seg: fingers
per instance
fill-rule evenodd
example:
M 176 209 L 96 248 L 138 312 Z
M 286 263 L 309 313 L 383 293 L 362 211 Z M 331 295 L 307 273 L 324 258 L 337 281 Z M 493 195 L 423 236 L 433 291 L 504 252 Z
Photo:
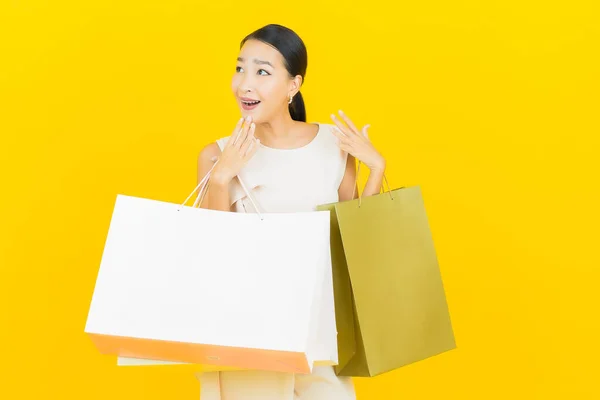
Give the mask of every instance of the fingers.
M 251 142 L 250 146 L 249 147 L 244 155 L 244 157 L 246 161 L 253 157 L 259 148 L 260 140 L 256 138 L 254 138 Z
M 332 120 L 341 132 L 345 135 L 349 137 L 353 135 L 353 132 L 347 127 L 333 114 L 330 115 L 332 116 L 330 116 Z
M 243 125 L 239 131 L 238 135 L 237 136 L 233 141 L 233 145 L 239 148 L 244 142 L 247 136 L 251 123 L 251 116 L 247 116 L 245 120 L 243 120 Z
M 368 133 L 368 128 L 369 130 L 371 126 L 368 124 L 364 126 L 361 132 L 364 138 L 368 141 L 370 141 Z
M 237 139 L 241 130 L 243 122 L 244 122 L 244 118 L 240 118 L 237 123 L 229 140 L 226 146 L 229 147 L 233 146 Z
M 339 129 L 334 127 L 332 130 L 333 134 L 338 138 L 340 143 L 349 144 L 350 142 L 350 138 L 339 130 Z
M 339 146 L 340 150 L 341 150 L 344 152 L 352 155 L 355 156 L 355 152 L 354 149 L 351 145 L 343 143 L 340 143 Z
M 334 135 L 339 139 L 338 145 L 341 150 L 348 153 L 352 153 L 353 151 L 352 142 L 347 136 L 342 133 L 336 128 L 334 127 L 332 130 Z
M 239 149 L 246 139 L 250 126 L 250 118 L 249 116 L 244 120 L 243 125 L 233 143 L 233 146 L 238 148 Z
M 248 150 L 248 149 L 254 140 L 255 139 L 254 135 L 255 129 L 256 127 L 254 123 L 251 123 L 249 128 L 248 133 L 244 141 L 241 143 L 240 148 L 240 154 L 245 155 Z
M 347 115 L 341 110 L 338 111 L 344 121 L 353 133 L 357 134 L 358 135 L 360 131 L 357 128 Z

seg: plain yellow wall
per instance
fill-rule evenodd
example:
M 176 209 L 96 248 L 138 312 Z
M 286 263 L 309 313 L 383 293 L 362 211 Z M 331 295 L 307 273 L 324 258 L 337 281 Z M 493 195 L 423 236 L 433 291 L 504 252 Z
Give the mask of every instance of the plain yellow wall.
M 5 1 L 0 2 L 0 156 L 2 195 L 0 199 L 0 399 L 197 399 L 200 391 L 190 366 L 135 368 L 116 367 L 114 358 L 99 355 L 83 331 L 115 197 L 120 193 L 180 203 L 196 185 L 196 155 L 206 143 L 231 132 L 238 115 L 229 87 L 240 39 L 250 31 L 272 21 L 290 26 L 304 38 L 309 50 L 309 67 L 304 90 L 310 121 L 329 122 L 328 114 L 341 108 L 360 124 L 372 123 L 371 138 L 389 160 L 389 178 L 394 186 L 420 185 L 424 193 L 456 333 L 459 349 L 376 378 L 356 380 L 359 399 L 480 399 L 535 398 L 598 399 L 598 369 L 599 183 L 598 172 L 600 121 L 600 14 L 595 0 L 551 1 L 474 1 L 377 2 L 275 1 L 248 2 L 154 1 Z

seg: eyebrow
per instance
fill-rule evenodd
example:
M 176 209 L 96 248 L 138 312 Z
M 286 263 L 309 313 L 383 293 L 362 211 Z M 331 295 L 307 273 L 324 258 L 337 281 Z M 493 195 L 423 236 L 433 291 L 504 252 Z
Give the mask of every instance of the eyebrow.
M 274 68 L 274 66 L 268 61 L 266 61 L 254 59 L 254 63 L 258 65 L 268 65 Z M 246 61 L 245 60 L 244 58 L 238 56 L 237 61 L 242 62 Z

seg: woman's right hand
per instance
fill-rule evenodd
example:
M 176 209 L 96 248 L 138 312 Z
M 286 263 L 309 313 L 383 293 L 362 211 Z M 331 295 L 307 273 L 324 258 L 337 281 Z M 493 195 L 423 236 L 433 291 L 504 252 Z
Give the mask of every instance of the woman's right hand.
M 254 137 L 255 125 L 252 121 L 250 115 L 245 119 L 240 119 L 237 124 L 232 135 L 223 150 L 211 175 L 211 182 L 220 185 L 228 185 L 231 180 L 237 176 L 241 170 L 256 152 L 258 148 L 259 140 Z

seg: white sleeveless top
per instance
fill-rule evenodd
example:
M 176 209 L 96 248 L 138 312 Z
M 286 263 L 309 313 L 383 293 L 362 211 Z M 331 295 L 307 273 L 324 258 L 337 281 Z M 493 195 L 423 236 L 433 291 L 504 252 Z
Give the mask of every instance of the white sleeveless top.
M 306 145 L 296 149 L 277 149 L 268 147 L 262 144 L 238 175 L 244 185 L 252 195 L 261 213 L 293 212 L 314 211 L 316 206 L 339 201 L 338 190 L 344 175 L 348 154 L 339 148 L 337 138 L 332 131 L 334 125 L 318 123 L 319 129 L 314 139 Z M 255 212 L 254 208 L 238 181 L 234 178 L 229 187 L 230 201 L 235 212 Z M 218 139 L 217 143 L 222 152 L 230 137 Z

